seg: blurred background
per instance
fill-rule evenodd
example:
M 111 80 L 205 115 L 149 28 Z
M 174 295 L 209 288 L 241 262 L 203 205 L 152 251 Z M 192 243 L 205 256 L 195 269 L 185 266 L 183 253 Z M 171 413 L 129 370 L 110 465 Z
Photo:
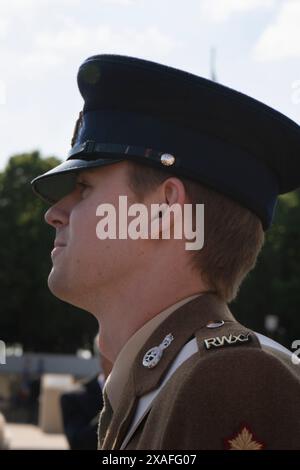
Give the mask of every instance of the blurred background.
M 58 300 L 47 291 L 47 279 L 51 266 L 50 254 L 55 234 L 43 223 L 43 215 L 47 207 L 32 194 L 29 182 L 35 176 L 51 168 L 66 158 L 75 122 L 83 104 L 76 83 L 77 70 L 83 60 L 92 54 L 111 53 L 131 55 L 170 65 L 214 80 L 257 98 L 300 123 L 300 0 L 151 0 L 11 0 L 0 4 L 0 125 L 1 133 L 0 168 L 0 446 L 13 448 L 69 448 L 73 442 L 66 433 L 66 421 L 61 408 L 61 395 L 74 389 L 84 391 L 88 379 L 104 374 L 103 365 L 94 351 L 93 341 L 97 331 L 97 323 L 92 316 Z M 248 277 L 231 309 L 242 323 L 280 342 L 290 349 L 293 341 L 300 338 L 300 190 L 280 198 L 275 220 L 255 270 Z

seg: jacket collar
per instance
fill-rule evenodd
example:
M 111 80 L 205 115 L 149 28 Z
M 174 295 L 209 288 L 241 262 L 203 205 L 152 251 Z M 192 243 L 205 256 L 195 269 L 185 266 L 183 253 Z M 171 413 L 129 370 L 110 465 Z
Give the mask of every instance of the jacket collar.
M 105 383 L 105 388 L 108 398 L 113 410 L 116 410 L 128 378 L 128 372 L 132 367 L 135 358 L 137 354 L 143 347 L 146 341 L 159 326 L 175 311 L 201 294 L 200 293 L 184 298 L 168 307 L 156 315 L 148 321 L 130 337 L 119 353 L 115 361 L 111 372 Z
M 156 388 L 163 379 L 171 364 L 185 343 L 194 336 L 199 329 L 204 328 L 210 322 L 216 322 L 222 320 L 225 322 L 235 322 L 235 320 L 225 303 L 218 299 L 214 294 L 206 293 L 189 302 L 176 310 L 163 322 L 157 328 L 146 342 L 144 346 L 137 355 L 129 374 L 128 380 L 123 392 L 121 401 L 116 411 L 114 413 L 102 449 L 110 449 L 119 448 L 126 434 L 128 427 L 136 409 L 139 397 Z M 150 369 L 143 367 L 143 358 L 147 351 L 155 346 L 158 346 L 170 332 L 174 338 L 170 345 L 164 351 L 161 359 L 155 368 Z
M 158 327 L 150 337 L 136 357 L 133 366 L 133 376 L 134 394 L 139 397 L 149 392 L 157 387 L 163 379 L 173 361 L 185 343 L 194 336 L 196 335 L 196 331 L 206 326 L 210 322 L 214 322 L 222 320 L 225 322 L 236 322 L 226 304 L 220 300 L 213 294 L 203 294 L 178 309 Z M 150 369 L 143 367 L 143 358 L 147 351 L 155 346 L 158 346 L 170 332 L 174 338 L 171 344 L 165 349 L 161 358 L 156 367 Z

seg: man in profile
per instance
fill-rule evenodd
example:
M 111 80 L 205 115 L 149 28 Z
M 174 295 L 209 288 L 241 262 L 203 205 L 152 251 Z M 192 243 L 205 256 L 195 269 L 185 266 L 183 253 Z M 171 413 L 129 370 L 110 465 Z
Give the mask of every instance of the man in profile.
M 79 68 L 78 83 L 85 104 L 76 125 L 68 160 L 32 182 L 35 193 L 52 204 L 44 217 L 56 232 L 48 285 L 54 296 L 93 313 L 101 326 L 99 344 L 101 351 L 114 365 L 104 389 L 105 406 L 101 414 L 99 430 L 99 449 L 300 449 L 300 389 L 299 368 L 293 366 L 289 351 L 278 344 L 238 323 L 227 306 L 236 296 L 243 280 L 254 266 L 264 241 L 264 232 L 270 227 L 278 195 L 299 187 L 300 128 L 295 123 L 263 104 L 231 89 L 180 70 L 140 59 L 123 56 L 101 55 L 88 58 Z M 151 215 L 147 221 L 157 227 L 154 238 L 109 237 L 101 240 L 97 237 L 99 206 L 106 203 L 118 208 L 119 195 L 126 196 L 129 204 L 142 203 Z M 174 206 L 183 208 L 186 203 L 193 206 L 193 224 L 197 204 L 204 204 L 204 245 L 201 250 L 187 251 L 185 238 L 163 238 L 165 223 L 173 230 L 177 218 L 171 214 Z M 153 215 L 150 210 L 154 203 L 162 207 Z

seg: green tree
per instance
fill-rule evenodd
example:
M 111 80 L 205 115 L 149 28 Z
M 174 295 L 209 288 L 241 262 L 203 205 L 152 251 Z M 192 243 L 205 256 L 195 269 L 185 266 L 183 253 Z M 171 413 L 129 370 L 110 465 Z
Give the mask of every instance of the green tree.
M 260 332 L 264 332 L 265 320 L 266 315 L 276 315 L 279 319 L 279 328 L 274 337 L 290 348 L 293 340 L 300 338 L 300 229 L 300 190 L 299 190 L 280 197 L 273 225 L 266 235 L 266 241 L 255 268 L 249 275 L 242 287 L 237 299 L 231 306 L 232 310 L 240 321 L 246 325 Z

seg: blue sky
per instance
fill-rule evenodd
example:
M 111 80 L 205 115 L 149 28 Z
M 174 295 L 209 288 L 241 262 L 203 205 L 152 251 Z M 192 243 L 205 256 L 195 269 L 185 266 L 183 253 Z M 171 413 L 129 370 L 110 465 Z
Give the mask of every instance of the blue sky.
M 76 85 L 76 76 L 79 65 L 88 56 L 99 53 L 114 53 L 130 55 L 160 62 L 206 77 L 210 76 L 210 51 L 213 46 L 216 50 L 216 69 L 218 81 L 252 96 L 266 103 L 300 124 L 300 0 L 91 0 L 10 0 L 0 3 L 0 127 L 1 131 L 0 170 L 12 154 L 39 149 L 43 155 L 55 155 L 64 159 L 70 147 L 70 141 L 75 121 L 82 106 L 82 100 Z

